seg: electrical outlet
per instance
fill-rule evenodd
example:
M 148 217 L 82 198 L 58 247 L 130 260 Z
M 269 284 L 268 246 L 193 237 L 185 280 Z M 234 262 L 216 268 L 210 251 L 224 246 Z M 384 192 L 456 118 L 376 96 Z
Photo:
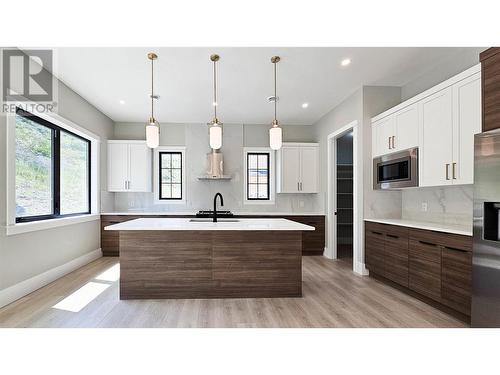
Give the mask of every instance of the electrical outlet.
M 421 211 L 423 212 L 427 212 L 428 206 L 427 202 L 422 202 L 421 207 Z
M 135 204 L 134 200 L 129 200 L 129 207 L 132 208 L 136 205 Z
M 305 206 L 305 202 L 302 200 L 300 200 L 299 203 L 299 207 L 302 208 Z

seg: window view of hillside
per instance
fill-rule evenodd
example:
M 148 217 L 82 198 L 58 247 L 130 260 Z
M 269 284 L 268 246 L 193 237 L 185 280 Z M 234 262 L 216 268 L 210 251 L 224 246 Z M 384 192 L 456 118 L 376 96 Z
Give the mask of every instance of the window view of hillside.
M 16 115 L 16 217 L 21 218 L 46 215 L 63 215 L 89 212 L 89 142 L 83 139 L 63 130 L 55 130 L 22 116 Z M 54 167 L 59 171 L 60 178 L 59 187 L 59 209 L 54 209 L 53 199 L 57 199 L 54 192 Z M 59 158 L 55 157 L 53 141 L 55 135 L 59 137 Z
M 16 116 L 16 216 L 21 217 L 45 215 L 52 215 L 52 131 L 50 128 L 43 126 L 21 116 Z
M 60 211 L 61 215 L 84 212 L 88 211 L 88 143 L 82 139 L 65 132 L 61 130 L 60 150 L 61 154 L 60 191 L 61 207 Z

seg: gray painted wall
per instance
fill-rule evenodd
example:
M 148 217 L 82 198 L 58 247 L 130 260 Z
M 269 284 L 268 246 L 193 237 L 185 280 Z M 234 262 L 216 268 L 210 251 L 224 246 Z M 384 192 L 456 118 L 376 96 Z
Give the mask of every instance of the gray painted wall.
M 315 132 L 315 139 L 320 145 L 320 168 L 321 184 L 320 205 L 326 206 L 327 198 L 327 175 L 328 171 L 327 158 L 327 139 L 328 135 L 356 120 L 358 124 L 358 139 L 359 143 L 358 156 L 362 160 L 363 166 L 361 173 L 357 175 L 358 181 L 362 179 L 364 200 L 363 205 L 363 217 L 367 218 L 376 217 L 401 217 L 401 194 L 397 192 L 377 192 L 373 191 L 371 179 L 371 165 L 372 161 L 371 144 L 371 117 L 395 105 L 400 102 L 400 88 L 394 87 L 362 87 L 329 112 L 313 125 Z M 361 263 L 364 258 L 363 246 L 355 250 Z M 327 235 L 327 245 L 329 240 Z
M 10 236 L 5 236 L 6 214 L 6 154 L 6 117 L 0 113 L 0 186 L 0 290 L 42 273 L 70 261 L 94 250 L 100 248 L 100 222 L 96 221 Z M 105 189 L 106 173 L 106 141 L 113 134 L 113 122 L 85 100 L 62 83 L 58 82 L 59 97 L 58 111 L 60 115 L 85 128 L 101 136 L 101 173 L 102 189 Z
M 318 202 L 317 194 L 276 194 L 275 204 L 244 204 L 244 190 L 243 179 L 244 167 L 243 153 L 244 147 L 268 147 L 269 143 L 268 134 L 270 126 L 258 124 L 224 124 L 222 153 L 223 151 L 225 173 L 234 177 L 229 181 L 201 181 L 197 178 L 205 173 L 206 161 L 206 153 L 210 152 L 208 137 L 207 124 L 161 124 L 160 146 L 186 146 L 186 156 L 187 164 L 186 177 L 187 201 L 185 205 L 177 204 L 156 204 L 153 193 L 111 193 L 114 197 L 114 212 L 131 211 L 180 212 L 187 211 L 191 212 L 203 209 L 211 209 L 213 196 L 217 192 L 221 192 L 224 197 L 225 209 L 240 212 L 323 212 L 323 208 Z M 314 142 L 314 137 L 311 126 L 303 126 L 297 125 L 289 126 L 283 125 L 283 137 L 285 142 Z M 144 123 L 116 123 L 114 127 L 114 139 L 144 139 L 145 134 Z
M 408 83 L 402 87 L 401 92 L 402 102 L 440 83 L 479 63 L 479 53 L 487 48 L 481 47 L 476 47 L 474 48 L 462 48 L 460 51 L 444 60 L 436 62 L 436 64 L 432 66 L 420 77 Z

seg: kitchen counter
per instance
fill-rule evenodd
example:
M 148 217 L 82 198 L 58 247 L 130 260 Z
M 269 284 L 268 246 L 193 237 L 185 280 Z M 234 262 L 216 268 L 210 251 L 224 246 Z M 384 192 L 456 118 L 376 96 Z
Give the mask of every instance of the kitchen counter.
M 106 225 L 105 230 L 125 231 L 315 231 L 314 227 L 285 219 L 230 219 L 220 218 L 218 222 L 214 223 L 209 218 L 202 222 L 200 219 L 178 218 L 141 218 L 107 226 Z
M 105 231 L 116 231 L 119 236 L 120 278 L 120 299 L 197 298 L 257 298 L 298 297 L 302 296 L 302 255 L 303 233 L 314 231 L 314 227 L 289 220 L 274 218 L 229 220 L 221 218 L 219 222 L 193 220 L 189 218 L 140 218 L 106 226 Z
M 363 219 L 366 221 L 385 224 L 421 229 L 441 232 L 462 235 L 468 236 L 472 236 L 472 229 L 464 226 L 459 225 L 437 224 L 439 223 L 422 222 L 403 219 Z
M 167 211 L 157 212 L 129 211 L 125 211 L 121 212 L 104 212 L 100 215 L 113 216 L 127 215 L 134 216 L 157 216 L 161 215 L 170 216 L 180 216 L 184 215 L 189 216 L 195 216 L 197 212 L 193 211 L 169 212 Z M 243 212 L 233 212 L 233 215 L 238 216 L 323 216 L 326 214 L 322 212 L 254 212 L 256 211 L 248 212 Z

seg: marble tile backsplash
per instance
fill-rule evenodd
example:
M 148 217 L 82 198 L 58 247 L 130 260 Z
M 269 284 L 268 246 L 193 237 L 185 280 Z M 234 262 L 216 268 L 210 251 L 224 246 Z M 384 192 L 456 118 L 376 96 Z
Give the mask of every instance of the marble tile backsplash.
M 473 196 L 473 185 L 463 185 L 461 186 L 453 186 L 411 189 L 403 190 L 402 195 L 402 219 L 418 221 L 431 222 L 443 224 L 460 225 L 472 228 Z

